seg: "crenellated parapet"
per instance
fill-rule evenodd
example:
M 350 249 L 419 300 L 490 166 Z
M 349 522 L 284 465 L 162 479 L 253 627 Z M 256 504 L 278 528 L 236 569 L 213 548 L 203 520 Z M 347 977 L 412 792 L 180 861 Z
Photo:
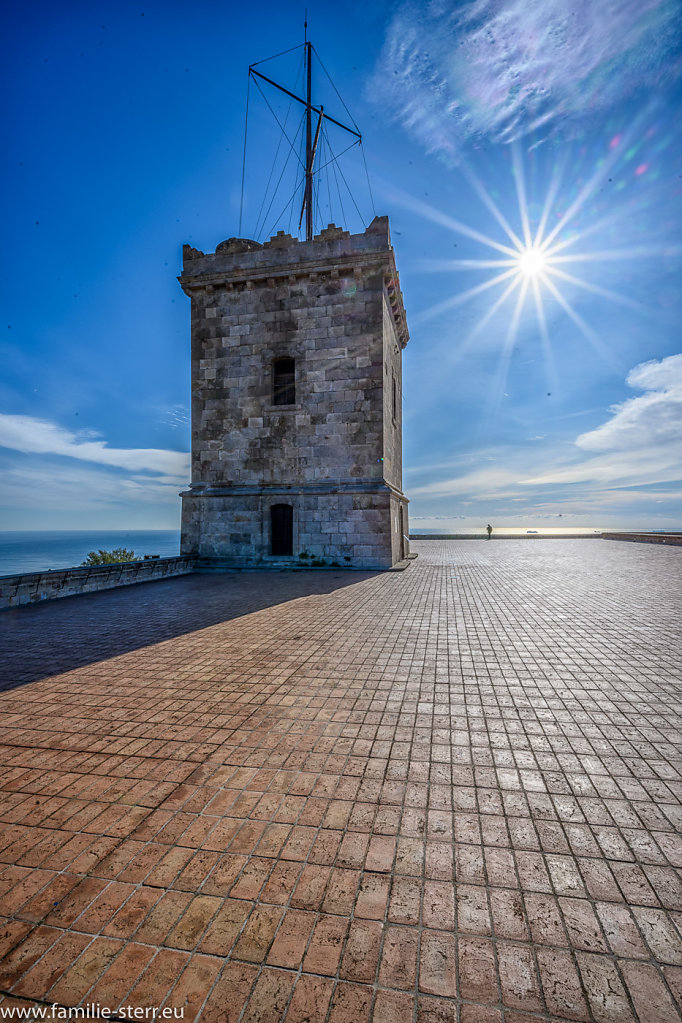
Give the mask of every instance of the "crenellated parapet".
M 183 245 L 183 272 L 178 279 L 186 294 L 193 298 L 203 291 L 212 292 L 217 288 L 238 289 L 255 285 L 265 280 L 271 288 L 287 280 L 292 284 L 302 277 L 309 281 L 373 274 L 382 275 L 400 346 L 404 348 L 410 339 L 393 249 L 391 245 L 388 217 L 375 217 L 364 233 L 353 234 L 331 223 L 308 243 L 281 231 L 264 243 L 242 238 L 229 238 L 218 245 L 214 253 L 205 253 L 189 245 Z

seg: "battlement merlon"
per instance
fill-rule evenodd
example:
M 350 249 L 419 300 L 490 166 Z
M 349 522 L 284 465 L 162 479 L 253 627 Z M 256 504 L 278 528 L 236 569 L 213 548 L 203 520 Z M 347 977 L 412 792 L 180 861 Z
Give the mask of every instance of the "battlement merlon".
M 403 349 L 410 339 L 393 249 L 391 245 L 388 216 L 375 217 L 364 233 L 352 234 L 331 224 L 307 243 L 281 231 L 264 244 L 250 239 L 231 238 L 219 244 L 214 253 L 204 253 L 189 245 L 183 245 L 183 273 L 177 278 L 185 293 L 191 297 L 198 291 L 253 285 L 257 281 L 279 281 L 283 278 L 309 277 L 313 275 L 337 277 L 362 272 L 383 274 L 387 295 L 400 345 Z

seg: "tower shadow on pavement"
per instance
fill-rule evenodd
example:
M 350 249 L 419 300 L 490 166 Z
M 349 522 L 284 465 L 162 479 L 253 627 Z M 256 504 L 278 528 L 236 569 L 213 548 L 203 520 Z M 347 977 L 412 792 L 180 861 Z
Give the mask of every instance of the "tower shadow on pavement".
M 0 666 L 0 690 L 5 690 L 91 664 L 275 606 L 308 597 L 329 594 L 376 576 L 376 572 L 301 571 L 295 572 L 188 575 L 95 593 L 70 597 L 37 605 L 3 611 L 0 615 L 0 648 L 4 651 Z

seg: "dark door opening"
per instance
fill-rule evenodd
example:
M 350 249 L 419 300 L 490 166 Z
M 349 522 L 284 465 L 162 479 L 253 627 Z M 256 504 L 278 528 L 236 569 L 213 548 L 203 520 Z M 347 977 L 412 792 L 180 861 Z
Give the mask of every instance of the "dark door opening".
M 293 506 L 286 504 L 276 504 L 271 507 L 271 555 L 276 556 L 291 556 L 293 552 Z

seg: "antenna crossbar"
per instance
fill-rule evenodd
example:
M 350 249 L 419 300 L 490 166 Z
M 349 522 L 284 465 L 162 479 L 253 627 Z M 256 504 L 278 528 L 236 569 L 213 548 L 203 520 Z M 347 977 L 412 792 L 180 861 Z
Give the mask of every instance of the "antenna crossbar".
M 305 99 L 286 88 L 256 69 L 254 64 L 249 66 L 249 83 L 252 76 L 258 89 L 262 93 L 258 80 L 262 80 L 305 107 L 305 153 L 303 198 L 299 222 L 299 232 L 305 213 L 306 221 L 305 237 L 307 241 L 312 241 L 315 202 L 314 185 L 314 164 L 321 136 L 321 130 L 325 134 L 323 119 L 354 136 L 355 140 L 354 145 L 362 142 L 362 136 L 356 126 L 352 128 L 326 114 L 322 105 L 316 107 L 312 102 L 312 63 L 313 47 L 311 42 L 307 40 L 307 20 L 306 18 L 304 50 L 306 92 Z M 317 114 L 319 119 L 313 136 L 312 113 Z M 292 149 L 294 149 L 281 123 L 283 133 Z M 278 118 L 268 102 L 268 106 L 278 122 Z
M 277 83 L 260 72 L 254 70 L 254 66 L 249 66 L 249 73 L 258 76 L 284 93 L 296 100 L 304 106 L 308 106 L 307 101 Z M 362 137 L 361 133 L 334 119 L 326 113 L 324 113 L 325 120 L 330 122 L 354 135 L 360 140 Z M 322 113 L 321 108 L 311 105 L 310 109 L 318 115 Z

